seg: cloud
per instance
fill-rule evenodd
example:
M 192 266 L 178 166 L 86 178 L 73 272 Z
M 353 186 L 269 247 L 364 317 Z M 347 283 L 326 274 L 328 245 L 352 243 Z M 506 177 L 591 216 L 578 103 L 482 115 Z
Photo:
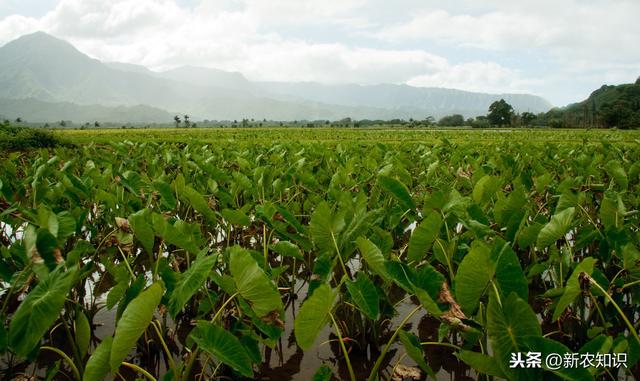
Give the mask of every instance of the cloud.
M 375 83 L 388 82 L 427 86 L 449 87 L 488 92 L 536 92 L 550 97 L 553 102 L 560 103 L 583 96 L 585 89 L 599 87 L 605 80 L 622 81 L 634 79 L 640 66 L 640 50 L 635 48 L 640 32 L 640 24 L 635 20 L 640 12 L 640 2 L 634 0 L 592 1 L 565 0 L 560 7 L 556 1 L 545 0 L 509 2 L 501 0 L 474 1 L 460 0 L 444 3 L 433 0 L 399 0 L 393 3 L 377 0 L 270 0 L 191 0 L 187 6 L 183 0 L 59 0 L 56 6 L 42 17 L 10 16 L 0 20 L 0 44 L 30 32 L 42 30 L 68 40 L 82 51 L 101 60 L 135 63 L 158 69 L 166 69 L 181 65 L 198 65 L 244 72 L 249 78 L 259 80 Z M 534 58 L 536 62 L 523 62 L 523 56 Z M 582 83 L 580 90 L 573 83 Z

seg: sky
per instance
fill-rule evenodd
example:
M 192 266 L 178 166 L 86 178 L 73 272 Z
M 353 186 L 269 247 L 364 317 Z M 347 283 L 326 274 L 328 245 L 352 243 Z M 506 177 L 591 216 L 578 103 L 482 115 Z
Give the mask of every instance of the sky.
M 0 45 L 30 32 L 43 31 L 70 42 L 83 52 L 102 61 L 116 61 L 143 65 L 155 70 L 164 70 L 183 65 L 201 66 L 241 72 L 251 80 L 287 81 L 313 81 L 325 83 L 394 83 L 495 93 L 530 93 L 542 96 L 558 107 L 580 101 L 602 85 L 634 82 L 640 75 L 640 0 L 448 0 L 201 0 L 0 0 Z

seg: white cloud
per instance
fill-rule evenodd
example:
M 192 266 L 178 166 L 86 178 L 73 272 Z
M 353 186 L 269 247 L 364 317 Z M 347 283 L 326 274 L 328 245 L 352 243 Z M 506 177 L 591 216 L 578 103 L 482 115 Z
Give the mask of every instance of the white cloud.
M 535 92 L 550 96 L 556 104 L 582 96 L 571 86 L 571 82 L 594 83 L 583 87 L 597 87 L 607 80 L 624 82 L 635 79 L 640 62 L 640 50 L 636 48 L 640 27 L 636 20 L 640 10 L 640 2 L 635 0 L 591 1 L 566 0 L 560 3 L 554 0 L 488 1 L 457 0 L 445 4 L 434 0 L 399 0 L 393 3 L 380 0 L 199 0 L 189 7 L 180 5 L 176 0 L 59 0 L 56 6 L 40 18 L 13 15 L 0 20 L 0 44 L 37 30 L 42 30 L 68 40 L 85 53 L 102 60 L 135 63 L 159 69 L 189 64 L 244 72 L 249 78 L 263 80 L 376 83 L 387 82 L 497 92 Z M 551 68 L 544 78 L 530 70 L 538 64 L 515 64 L 523 54 L 540 57 Z M 308 28 L 328 32 L 316 39 L 294 33 Z M 450 51 L 457 52 L 455 64 L 442 55 Z M 431 53 L 426 47 L 437 47 L 441 55 Z M 504 58 L 499 64 L 496 57 Z

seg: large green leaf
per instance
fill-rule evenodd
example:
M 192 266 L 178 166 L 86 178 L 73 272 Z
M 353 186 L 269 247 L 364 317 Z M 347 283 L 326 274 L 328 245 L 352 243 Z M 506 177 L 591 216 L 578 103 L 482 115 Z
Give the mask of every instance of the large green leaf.
M 110 370 L 110 354 L 113 341 L 113 337 L 108 336 L 99 344 L 87 362 L 83 376 L 83 381 L 102 381 L 106 377 Z
M 191 267 L 182 274 L 175 285 L 168 302 L 168 310 L 174 318 L 183 309 L 184 305 L 188 302 L 198 289 L 202 287 L 217 260 L 217 255 L 206 256 L 201 254 L 196 260 L 191 263 Z
M 299 247 L 293 243 L 288 241 L 280 241 L 275 244 L 271 245 L 271 249 L 275 252 L 283 256 L 287 257 L 291 257 L 295 258 L 299 260 L 305 260 L 301 252 Z
M 362 272 L 358 272 L 357 275 L 356 281 L 347 281 L 345 284 L 352 299 L 359 309 L 368 317 L 373 320 L 377 318 L 379 311 L 379 297 L 375 286 L 371 280 Z
M 216 223 L 216 216 L 214 212 L 210 209 L 209 205 L 202 194 L 201 194 L 190 186 L 185 186 L 182 196 L 184 196 L 191 205 L 193 209 L 202 214 L 209 223 Z
M 460 305 L 465 314 L 470 315 L 477 309 L 481 296 L 485 293 L 490 280 L 494 277 L 495 266 L 492 261 L 490 249 L 483 244 L 476 244 L 472 248 L 465 256 L 459 266 L 455 278 L 455 290 L 456 300 Z
M 131 228 L 135 236 L 142 244 L 146 252 L 151 254 L 153 251 L 155 236 L 151 222 L 151 216 L 148 209 L 144 209 L 129 216 L 128 220 Z
M 405 210 L 414 210 L 416 207 L 415 203 L 412 198 L 406 185 L 394 178 L 388 176 L 382 175 L 378 175 L 378 183 L 382 189 L 391 194 L 400 204 Z
M 337 241 L 339 233 L 345 228 L 345 224 L 344 215 L 340 213 L 333 215 L 329 206 L 326 202 L 321 202 L 315 209 L 311 217 L 309 228 L 309 231 L 315 244 L 320 250 L 322 252 L 330 252 L 335 253 L 335 242 Z
M 537 247 L 542 248 L 546 247 L 554 243 L 561 238 L 565 236 L 572 224 L 575 211 L 575 207 L 571 207 L 561 211 L 561 212 L 554 214 L 551 218 L 550 222 L 545 225 L 539 232 L 537 240 Z
M 622 190 L 626 190 L 628 187 L 628 183 L 629 183 L 627 175 L 623 167 L 619 161 L 611 160 L 606 164 L 605 168 L 609 176 L 614 179 L 617 184 L 619 185 Z
M 491 376 L 502 378 L 502 379 L 506 378 L 495 358 L 489 356 L 484 354 L 467 350 L 460 350 L 457 354 L 458 358 L 475 370 L 480 373 L 485 374 Z
M 11 349 L 20 356 L 27 356 L 38 344 L 49 328 L 57 319 L 64 305 L 65 299 L 71 288 L 75 279 L 76 269 L 64 272 L 61 266 L 52 272 L 33 289 L 22 302 L 12 317 L 9 330 L 9 344 Z
M 84 357 L 87 352 L 89 348 L 91 336 L 91 329 L 89 321 L 85 314 L 81 311 L 76 311 L 75 330 L 75 341 L 79 351 L 80 356 Z
M 514 369 L 509 367 L 511 353 L 524 352 L 528 349 L 524 341 L 526 337 L 542 335 L 541 327 L 535 314 L 527 302 L 519 298 L 515 293 L 511 294 L 500 303 L 493 292 L 489 300 L 487 312 L 487 331 L 496 360 L 502 371 L 508 379 L 519 380 L 539 380 L 539 375 L 535 370 Z
M 522 268 L 519 260 L 516 254 L 507 243 L 501 240 L 497 240 L 494 249 L 498 257 L 495 261 L 496 265 L 495 276 L 497 285 L 500 291 L 503 296 L 508 296 L 511 292 L 515 292 L 521 299 L 528 300 L 528 290 L 529 292 L 528 282 Z
M 275 286 L 264 272 L 258 265 L 255 260 L 248 251 L 237 246 L 230 248 L 230 254 L 229 267 L 238 291 L 242 297 L 248 301 L 254 311 L 259 317 L 263 317 L 275 311 L 281 313 L 283 309 L 281 297 Z
M 498 190 L 500 187 L 500 183 L 498 178 L 488 175 L 484 175 L 475 185 L 472 194 L 474 201 L 479 204 L 482 205 L 489 201 Z
M 404 330 L 399 330 L 399 337 L 403 345 L 405 350 L 411 359 L 415 361 L 418 366 L 425 372 L 435 379 L 436 376 L 425 360 L 424 353 L 421 346 L 420 341 L 415 335 L 411 333 Z
M 295 319 L 294 326 L 294 331 L 297 343 L 304 351 L 312 347 L 318 334 L 325 326 L 329 319 L 329 315 L 333 306 L 335 297 L 335 292 L 326 284 L 322 284 L 316 288 L 312 295 L 303 303 L 298 314 Z
M 567 281 L 564 292 L 557 305 L 552 318 L 553 320 L 557 320 L 559 316 L 563 313 L 567 306 L 573 302 L 581 293 L 580 279 L 579 278 L 582 273 L 585 273 L 589 275 L 593 272 L 593 268 L 596 262 L 595 258 L 587 257 L 581 263 L 577 265 L 573 272 Z
M 238 338 L 231 333 L 216 325 L 208 322 L 199 322 L 191 333 L 191 336 L 201 349 L 211 354 L 223 363 L 228 365 L 246 377 L 253 377 L 252 363 L 251 358 Z
M 424 257 L 437 237 L 442 224 L 442 218 L 437 212 L 432 212 L 417 226 L 413 232 L 409 241 L 409 246 L 407 258 L 408 262 L 418 261 L 424 258 Z
M 129 303 L 117 324 L 111 350 L 110 359 L 110 367 L 112 372 L 116 372 L 125 358 L 145 331 L 152 319 L 154 313 L 160 302 L 163 293 L 163 289 L 160 283 L 154 283 Z
M 361 254 L 369 268 L 376 274 L 386 279 L 388 278 L 385 266 L 385 259 L 382 253 L 378 247 L 373 243 L 367 239 L 360 236 L 356 241 L 356 242 Z

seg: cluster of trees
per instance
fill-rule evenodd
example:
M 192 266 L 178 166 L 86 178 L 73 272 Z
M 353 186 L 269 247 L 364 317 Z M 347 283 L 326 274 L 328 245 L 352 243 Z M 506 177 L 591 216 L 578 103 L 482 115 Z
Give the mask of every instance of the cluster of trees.
M 520 114 L 516 113 L 513 107 L 503 99 L 492 103 L 488 110 L 488 114 L 484 116 L 479 116 L 472 118 L 464 119 L 463 115 L 459 114 L 448 115 L 440 119 L 437 124 L 440 126 L 451 126 L 455 127 L 462 126 L 469 126 L 477 128 L 502 127 L 509 126 L 532 126 L 539 116 L 530 112 L 524 112 Z

